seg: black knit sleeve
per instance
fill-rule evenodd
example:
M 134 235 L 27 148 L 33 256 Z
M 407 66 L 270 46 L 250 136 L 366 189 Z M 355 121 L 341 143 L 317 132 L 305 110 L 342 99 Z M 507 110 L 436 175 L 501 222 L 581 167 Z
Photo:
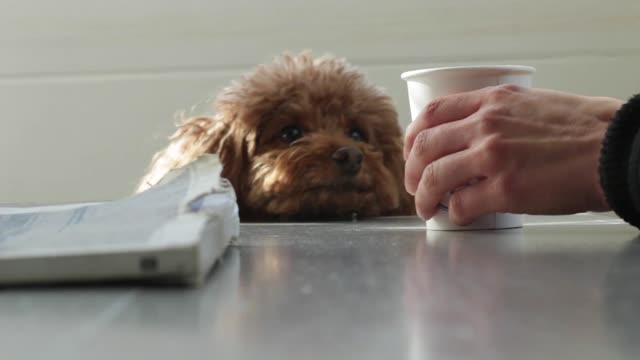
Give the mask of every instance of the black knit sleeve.
M 612 210 L 626 222 L 640 229 L 640 94 L 633 97 L 619 109 L 606 132 L 601 151 L 599 168 L 600 182 L 607 201 Z

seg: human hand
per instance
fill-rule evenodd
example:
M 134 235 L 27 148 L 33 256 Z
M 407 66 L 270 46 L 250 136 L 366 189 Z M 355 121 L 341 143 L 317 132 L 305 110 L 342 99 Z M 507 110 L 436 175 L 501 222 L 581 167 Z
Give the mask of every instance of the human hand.
M 438 203 L 448 192 L 452 192 L 449 205 L 449 216 L 452 223 L 466 225 L 482 215 L 495 212 L 539 214 L 566 214 L 584 211 L 603 211 L 609 209 L 598 180 L 598 166 L 601 144 L 609 122 L 624 102 L 615 99 L 598 97 L 589 97 L 542 89 L 530 89 L 512 85 L 503 85 L 434 99 L 408 127 L 405 138 L 405 186 L 408 192 L 415 195 L 416 209 L 419 216 L 426 220 L 435 214 Z M 463 186 L 474 180 L 480 180 L 469 186 Z

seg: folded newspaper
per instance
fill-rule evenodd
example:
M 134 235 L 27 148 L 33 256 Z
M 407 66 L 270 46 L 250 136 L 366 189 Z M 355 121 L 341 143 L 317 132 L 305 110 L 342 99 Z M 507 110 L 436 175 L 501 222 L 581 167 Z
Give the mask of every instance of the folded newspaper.
M 160 184 L 142 193 L 126 198 L 109 202 L 37 207 L 0 207 L 0 285 L 52 282 L 128 280 L 155 280 L 201 284 L 229 244 L 239 234 L 239 220 L 235 194 L 231 185 L 220 176 L 222 167 L 216 155 L 205 155 L 189 165 L 167 175 Z

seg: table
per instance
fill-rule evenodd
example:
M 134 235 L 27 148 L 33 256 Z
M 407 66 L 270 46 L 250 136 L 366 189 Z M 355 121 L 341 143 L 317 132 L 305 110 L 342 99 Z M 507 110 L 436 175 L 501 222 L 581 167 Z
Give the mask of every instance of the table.
M 358 222 L 242 224 L 240 240 L 230 249 L 203 288 L 160 287 L 130 284 L 19 288 L 0 289 L 0 340 L 2 359 L 416 359 L 638 359 L 640 344 L 640 232 L 608 214 L 586 214 L 556 217 L 527 216 L 524 229 L 457 232 L 427 232 L 422 221 L 414 217 L 385 218 Z

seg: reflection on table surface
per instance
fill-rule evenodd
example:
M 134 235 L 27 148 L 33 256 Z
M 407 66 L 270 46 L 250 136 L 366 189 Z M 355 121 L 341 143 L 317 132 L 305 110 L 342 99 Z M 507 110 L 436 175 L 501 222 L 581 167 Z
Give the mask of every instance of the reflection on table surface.
M 15 359 L 104 359 L 137 357 L 159 359 L 192 358 L 243 359 L 430 359 L 636 359 L 640 334 L 640 241 L 636 230 L 605 214 L 584 214 L 567 217 L 527 217 L 525 228 L 495 231 L 429 232 L 417 218 L 393 218 L 356 222 L 301 224 L 243 224 L 239 242 L 229 250 L 203 289 L 147 287 L 133 284 L 0 290 L 0 335 L 4 353 Z

